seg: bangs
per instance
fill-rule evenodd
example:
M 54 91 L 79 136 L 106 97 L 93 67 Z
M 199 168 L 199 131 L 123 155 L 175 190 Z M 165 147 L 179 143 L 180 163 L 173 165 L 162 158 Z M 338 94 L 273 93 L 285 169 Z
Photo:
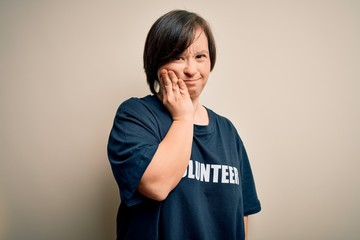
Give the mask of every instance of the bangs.
M 196 36 L 196 30 L 201 27 L 198 24 L 194 24 L 194 22 L 186 22 L 188 23 L 184 25 L 178 24 L 182 27 L 176 31 L 175 29 L 177 28 L 173 28 L 173 30 L 170 30 L 168 36 L 164 36 L 168 43 L 166 47 L 162 50 L 164 54 L 162 59 L 160 61 L 160 65 L 166 64 L 167 63 L 175 59 L 181 55 L 194 41 Z
M 163 65 L 172 61 L 181 55 L 194 41 L 196 37 L 196 33 L 198 29 L 202 29 L 202 34 L 205 34 L 208 40 L 208 46 L 211 64 L 211 70 L 213 69 L 216 58 L 216 50 L 215 43 L 211 29 L 207 21 L 198 15 L 184 10 L 176 10 L 169 12 L 158 19 L 152 26 L 147 36 L 144 48 L 143 58 L 144 68 L 148 84 L 152 93 L 156 94 L 155 86 L 158 81 L 157 71 Z

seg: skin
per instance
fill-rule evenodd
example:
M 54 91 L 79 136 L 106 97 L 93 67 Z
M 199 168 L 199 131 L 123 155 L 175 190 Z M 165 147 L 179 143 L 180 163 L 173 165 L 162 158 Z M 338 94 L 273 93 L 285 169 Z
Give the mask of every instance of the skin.
M 160 90 L 158 96 L 169 111 L 173 119 L 173 122 L 168 132 L 159 145 L 157 150 L 153 158 L 141 179 L 138 189 L 140 193 L 150 198 L 161 201 L 165 199 L 171 190 L 176 187 L 187 167 L 190 157 L 193 135 L 193 124 L 207 124 L 209 120 L 206 111 L 199 101 L 200 96 L 207 82 L 210 71 L 210 63 L 207 38 L 200 29 L 196 33 L 195 41 L 176 59 L 162 66 L 158 71 L 160 82 Z
M 163 201 L 176 186 L 180 181 L 187 167 L 190 158 L 193 136 L 193 125 L 207 125 L 209 121 L 208 115 L 206 110 L 200 103 L 200 96 L 207 83 L 210 72 L 211 65 L 208 46 L 208 41 L 206 36 L 201 29 L 197 29 L 193 43 L 176 59 L 160 67 L 158 71 L 158 76 L 160 80 L 160 89 L 158 96 L 170 113 L 173 119 L 172 125 L 164 138 L 159 145 L 157 150 L 153 158 L 142 177 L 138 187 L 138 191 L 145 196 L 158 201 Z M 246 219 L 245 229 L 247 229 L 247 216 Z
M 248 240 L 248 216 L 244 216 L 244 224 L 245 236 L 245 240 Z
M 183 96 L 187 98 L 188 93 L 193 104 L 194 122 L 195 124 L 204 125 L 208 125 L 208 118 L 206 109 L 200 104 L 200 96 L 207 83 L 210 72 L 211 65 L 208 47 L 208 41 L 206 36 L 199 28 L 196 33 L 194 42 L 175 60 L 166 64 L 159 69 L 160 79 L 160 84 L 161 88 L 159 96 L 163 101 L 165 105 L 170 111 L 173 117 L 177 117 L 178 111 L 172 112 L 172 104 L 169 104 L 167 97 L 173 97 L 178 98 L 179 96 Z M 166 88 L 171 81 L 172 87 L 172 92 Z M 181 88 L 182 82 L 185 82 L 186 90 Z M 180 95 L 178 95 L 178 88 L 180 91 Z

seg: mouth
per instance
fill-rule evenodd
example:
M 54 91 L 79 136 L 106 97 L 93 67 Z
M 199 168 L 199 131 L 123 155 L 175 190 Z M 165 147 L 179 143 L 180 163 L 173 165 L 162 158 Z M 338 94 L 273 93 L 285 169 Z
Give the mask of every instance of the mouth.
M 183 81 L 186 83 L 191 83 L 189 84 L 194 83 L 200 80 L 200 78 L 196 79 L 187 79 Z

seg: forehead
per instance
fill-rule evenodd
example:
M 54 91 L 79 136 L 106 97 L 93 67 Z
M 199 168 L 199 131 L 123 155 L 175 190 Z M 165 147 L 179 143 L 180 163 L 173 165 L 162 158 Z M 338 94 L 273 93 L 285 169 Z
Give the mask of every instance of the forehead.
M 202 29 L 198 28 L 195 33 L 195 36 L 193 41 L 189 47 L 190 49 L 198 51 L 208 51 L 208 41 L 207 37 L 205 33 Z

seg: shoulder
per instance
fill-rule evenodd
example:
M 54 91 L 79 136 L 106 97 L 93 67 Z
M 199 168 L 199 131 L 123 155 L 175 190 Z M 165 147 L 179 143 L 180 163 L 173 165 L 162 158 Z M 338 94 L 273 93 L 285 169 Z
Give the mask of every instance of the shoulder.
M 166 132 L 171 124 L 172 120 L 171 115 L 162 103 L 156 96 L 152 95 L 148 95 L 141 98 L 133 97 L 128 99 L 121 103 L 116 113 L 115 121 L 139 125 L 154 129 L 160 129 L 160 133 Z
M 152 95 L 148 95 L 140 98 L 136 97 L 132 97 L 128 99 L 121 103 L 117 110 L 118 115 L 119 114 L 136 114 L 134 115 L 140 114 L 140 115 L 145 113 L 148 112 L 158 111 L 162 111 L 162 107 L 159 101 L 156 96 Z
M 214 122 L 222 127 L 226 127 L 224 128 L 231 130 L 236 131 L 236 129 L 234 125 L 230 119 L 224 116 L 219 114 L 212 110 L 208 108 L 207 109 L 209 114 L 210 119 L 214 120 Z
M 223 134 L 241 144 L 243 144 L 239 133 L 237 129 L 233 123 L 230 119 L 224 116 L 217 113 L 210 109 L 208 109 L 208 111 L 210 119 L 212 119 L 216 129 L 217 129 Z
M 132 97 L 128 99 L 127 99 L 121 103 L 118 109 L 118 110 L 122 111 L 123 110 L 133 110 L 139 108 L 144 108 L 151 97 L 150 95 L 140 98 L 138 97 Z

